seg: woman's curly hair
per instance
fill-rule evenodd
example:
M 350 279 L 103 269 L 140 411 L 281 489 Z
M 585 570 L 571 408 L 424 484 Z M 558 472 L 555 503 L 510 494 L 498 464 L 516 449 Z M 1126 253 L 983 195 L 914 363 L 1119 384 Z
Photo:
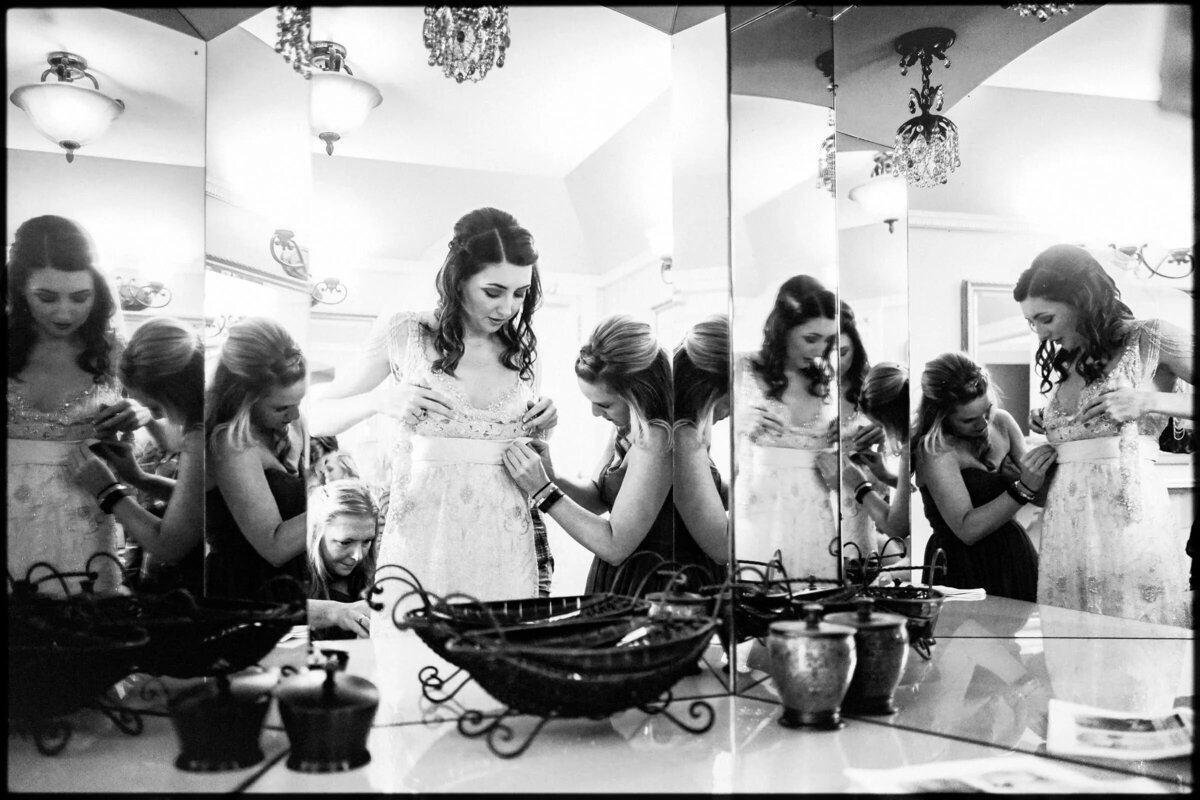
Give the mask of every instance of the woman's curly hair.
M 751 366 L 765 384 L 767 397 L 778 400 L 789 383 L 785 373 L 788 334 L 794 328 L 816 318 L 835 319 L 838 308 L 836 295 L 811 276 L 797 275 L 784 282 L 777 295 L 774 306 L 764 325 L 761 351 L 751 359 Z M 829 353 L 827 349 L 823 365 L 805 365 L 800 371 L 808 380 L 808 392 L 814 396 L 827 397 L 834 370 L 828 362 Z
M 1102 378 L 1110 361 L 1120 350 L 1134 317 L 1129 307 L 1121 301 L 1119 288 L 1097 260 L 1081 247 L 1063 244 L 1052 246 L 1037 256 L 1032 263 L 1019 277 L 1013 291 L 1013 297 L 1019 303 L 1031 297 L 1070 305 L 1077 313 L 1077 331 L 1085 341 L 1079 351 L 1065 349 L 1047 340 L 1039 343 L 1035 361 L 1041 376 L 1040 391 L 1044 394 L 1067 377 L 1070 363 L 1074 360 L 1076 372 L 1089 383 Z
M 844 301 L 840 301 L 840 332 L 853 347 L 851 363 L 845 372 L 839 375 L 840 387 L 845 400 L 856 407 L 859 405 L 864 382 L 870 369 L 869 360 L 861 339 L 853 309 Z
M 464 351 L 463 337 L 464 329 L 461 284 L 489 265 L 505 262 L 518 266 L 532 266 L 531 281 L 519 318 L 507 321 L 497 333 L 505 348 L 500 360 L 506 367 L 517 371 L 522 379 L 532 379 L 532 366 L 536 358 L 536 336 L 531 326 L 533 313 L 540 306 L 541 290 L 534 239 L 529 231 L 520 226 L 512 215 L 494 208 L 481 208 L 467 214 L 456 223 L 446 258 L 435 279 L 439 300 L 433 343 L 439 356 L 433 363 L 433 370 L 453 376 Z
M 78 332 L 85 347 L 75 361 L 79 367 L 92 375 L 95 383 L 109 382 L 115 372 L 112 356 L 116 333 L 111 322 L 117 308 L 111 289 L 95 265 L 95 250 L 90 234 L 77 223 L 61 216 L 46 215 L 28 219 L 17 228 L 7 261 L 6 301 L 8 345 L 8 377 L 16 378 L 27 365 L 30 351 L 36 339 L 36 328 L 26 294 L 28 283 L 34 271 L 49 268 L 70 272 L 87 271 L 92 277 L 94 301 L 90 314 Z

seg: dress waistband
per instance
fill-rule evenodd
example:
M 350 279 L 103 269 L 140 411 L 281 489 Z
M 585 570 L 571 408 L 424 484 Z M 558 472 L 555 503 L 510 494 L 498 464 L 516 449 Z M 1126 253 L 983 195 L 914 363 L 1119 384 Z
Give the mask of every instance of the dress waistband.
M 7 439 L 7 457 L 9 464 L 17 463 L 22 464 L 37 464 L 57 466 L 65 466 L 68 462 L 68 456 L 71 450 L 75 449 L 82 440 L 65 440 Z
M 519 437 L 515 439 L 496 439 L 492 440 L 452 437 L 438 437 L 415 435 L 411 437 L 413 447 L 412 456 L 413 462 L 446 464 L 451 463 L 470 463 L 492 465 L 502 465 L 502 453 L 515 441 L 530 441 L 529 437 Z
M 1056 464 L 1070 463 L 1114 461 L 1120 459 L 1120 437 L 1110 437 L 1112 436 L 1059 442 L 1051 442 L 1057 453 Z M 1136 440 L 1138 451 L 1138 458 L 1144 460 L 1157 461 L 1159 449 L 1157 441 L 1151 436 L 1138 436 Z
M 769 447 L 758 446 L 753 449 L 753 460 L 756 465 L 768 467 L 782 467 L 815 468 L 817 455 L 822 451 L 792 448 Z

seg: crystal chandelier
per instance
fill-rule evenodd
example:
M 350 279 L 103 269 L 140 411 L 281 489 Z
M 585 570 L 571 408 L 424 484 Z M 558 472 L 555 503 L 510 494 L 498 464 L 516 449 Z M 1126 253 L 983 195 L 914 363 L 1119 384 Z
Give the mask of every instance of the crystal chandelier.
M 1021 16 L 1036 16 L 1039 22 L 1045 22 L 1052 15 L 1065 15 L 1074 7 L 1073 3 L 1057 4 L 1059 3 L 1033 4 L 1017 3 L 1019 4 L 1007 4 L 1002 7 L 1006 9 L 1014 10 Z
M 290 63 L 295 71 L 306 79 L 310 78 L 312 51 L 310 39 L 311 29 L 311 8 L 280 6 L 277 13 L 277 42 L 274 50 L 283 57 L 286 62 Z
M 452 77 L 459 83 L 469 80 L 477 82 L 483 79 L 494 64 L 498 68 L 504 67 L 506 51 L 510 44 L 507 6 L 458 7 L 442 6 L 426 6 L 423 33 L 424 45 L 429 52 L 428 65 L 441 67 L 446 78 Z
M 836 197 L 836 131 L 831 133 L 823 140 L 819 150 L 816 188 L 826 190 L 832 195 Z M 836 85 L 833 80 L 833 50 L 827 50 L 818 55 L 815 64 L 827 80 L 827 90 L 832 94 L 836 93 Z M 833 108 L 829 109 L 828 122 L 829 126 L 833 127 L 835 123 Z
M 908 68 L 919 61 L 922 73 L 922 89 L 910 88 L 909 109 L 915 116 L 902 124 L 896 132 L 892 174 L 904 177 L 908 183 L 920 187 L 931 187 L 946 183 L 950 174 L 961 165 L 957 127 L 949 118 L 933 113 L 942 109 L 943 93 L 941 85 L 930 88 L 931 61 L 936 57 L 948 68 L 950 63 L 944 52 L 956 41 L 954 31 L 943 28 L 927 28 L 906 33 L 896 40 L 895 46 L 900 55 L 901 75 L 907 75 Z

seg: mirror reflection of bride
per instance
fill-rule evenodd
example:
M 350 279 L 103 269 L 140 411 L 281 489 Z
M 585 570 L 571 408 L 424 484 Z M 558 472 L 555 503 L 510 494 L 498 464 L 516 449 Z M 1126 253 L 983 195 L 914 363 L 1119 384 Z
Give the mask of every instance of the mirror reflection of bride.
M 536 341 L 531 322 L 541 294 L 533 236 L 506 212 L 484 207 L 459 219 L 443 265 L 435 278 L 440 300 L 435 312 L 400 312 L 379 318 L 360 359 L 319 390 L 312 405 L 311 425 L 314 435 L 334 435 L 380 412 L 400 420 L 398 440 L 391 444 L 390 502 L 379 552 L 379 565 L 398 564 L 411 570 L 426 589 L 439 595 L 464 591 L 482 600 L 538 596 L 538 573 L 534 526 L 526 497 L 503 469 L 500 453 L 516 438 L 540 436 L 555 424 L 558 415 L 552 400 L 537 397 Z M 387 634 L 392 625 L 373 626 L 374 635 Z

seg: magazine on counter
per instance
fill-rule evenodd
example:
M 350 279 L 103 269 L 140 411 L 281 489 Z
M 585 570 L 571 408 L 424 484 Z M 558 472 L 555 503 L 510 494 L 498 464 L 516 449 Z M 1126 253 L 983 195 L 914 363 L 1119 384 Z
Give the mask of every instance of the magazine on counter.
M 1051 699 L 1048 706 L 1047 749 L 1051 753 L 1089 756 L 1127 760 L 1146 760 L 1190 756 L 1193 751 L 1194 714 L 1192 708 L 1178 707 L 1167 713 L 1152 715 L 1113 711 Z
M 1066 793 L 1166 793 L 1167 789 L 1161 784 L 1145 777 L 1102 779 L 1091 778 L 1079 770 L 1033 755 L 1013 755 L 993 758 L 939 762 L 888 769 L 846 769 L 844 774 L 867 793 L 922 793 L 945 792 L 1021 794 Z

